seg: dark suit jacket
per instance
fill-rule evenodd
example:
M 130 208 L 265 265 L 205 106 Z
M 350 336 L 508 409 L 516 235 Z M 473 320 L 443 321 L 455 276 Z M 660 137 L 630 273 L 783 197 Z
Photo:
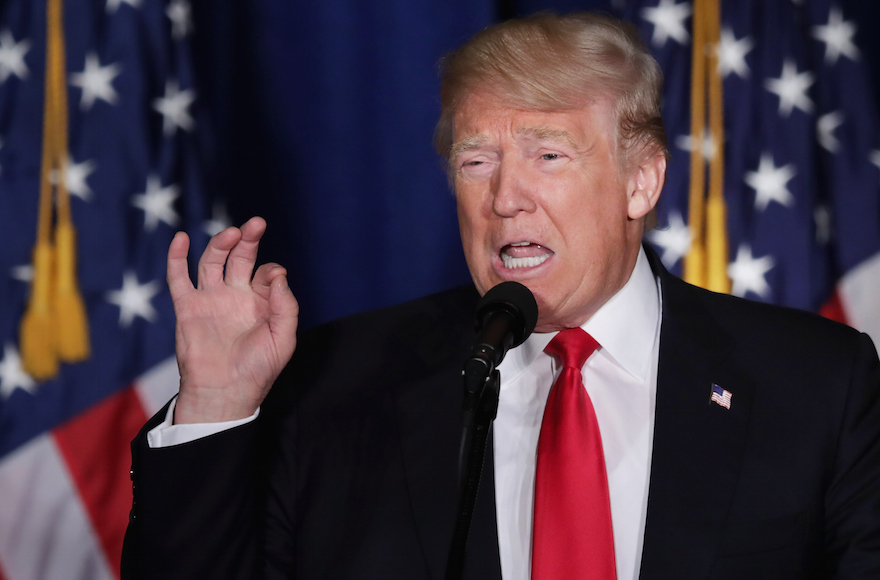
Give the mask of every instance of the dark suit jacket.
M 477 295 L 470 287 L 333 323 L 301 336 L 293 361 L 274 387 L 258 421 L 196 442 L 163 449 L 148 449 L 144 434 L 165 416 L 163 410 L 147 424 L 132 445 L 134 502 L 122 563 L 125 579 L 381 578 L 414 580 L 442 578 L 454 521 L 461 396 L 460 368 L 474 335 L 470 320 Z M 809 314 L 744 301 L 696 289 L 667 274 L 652 255 L 652 265 L 661 277 L 663 304 L 655 427 L 641 579 L 880 578 L 880 367 L 872 341 L 853 330 Z M 468 550 L 466 576 L 475 579 L 500 578 L 490 444 Z M 730 410 L 709 402 L 713 383 L 733 393 Z

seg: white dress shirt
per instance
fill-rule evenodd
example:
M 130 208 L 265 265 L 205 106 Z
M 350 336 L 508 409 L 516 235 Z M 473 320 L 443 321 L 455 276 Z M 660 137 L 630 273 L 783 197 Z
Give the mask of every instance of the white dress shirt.
M 600 343 L 600 348 L 588 359 L 582 371 L 586 389 L 592 401 L 600 428 L 608 478 L 618 580 L 638 579 L 644 534 L 653 434 L 661 309 L 659 288 L 642 249 L 633 272 L 625 286 L 581 327 Z M 534 490 L 537 445 L 545 403 L 553 382 L 561 370 L 555 359 L 542 351 L 556 333 L 535 333 L 522 345 L 510 351 L 499 366 L 501 378 L 498 413 L 493 426 L 496 507 L 502 575 L 505 580 L 526 580 L 530 579 Z
M 600 426 L 608 476 L 618 580 L 638 579 L 645 523 L 654 416 L 659 342 L 660 310 L 659 284 L 655 279 L 644 253 L 641 249 L 635 268 L 627 284 L 581 327 L 599 342 L 600 348 L 588 359 L 582 372 Z M 499 367 L 501 379 L 498 413 L 493 426 L 496 505 L 502 575 L 505 580 L 526 580 L 530 579 L 532 519 L 537 442 L 545 403 L 553 382 L 560 371 L 555 360 L 542 351 L 556 333 L 535 333 L 522 345 L 510 351 Z M 154 448 L 181 444 L 243 424 L 257 417 L 259 410 L 249 418 L 219 423 L 173 425 L 174 400 L 169 408 L 164 421 L 147 434 L 149 446 Z
M 166 413 L 165 420 L 147 433 L 147 441 L 150 448 L 168 447 L 189 442 L 245 424 L 259 417 L 259 407 L 251 417 L 229 421 L 206 423 L 174 424 L 173 419 L 177 396 L 175 395 Z

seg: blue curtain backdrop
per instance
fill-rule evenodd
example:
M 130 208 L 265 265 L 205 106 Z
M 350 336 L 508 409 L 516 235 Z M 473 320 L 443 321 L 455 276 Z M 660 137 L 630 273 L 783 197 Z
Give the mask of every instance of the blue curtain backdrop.
M 543 10 L 613 10 L 625 7 L 625 0 L 375 0 L 325 0 L 316 3 L 297 0 L 198 0 L 194 2 L 196 69 L 202 75 L 200 104 L 210 117 L 212 136 L 207 145 L 208 190 L 227 205 L 231 222 L 240 223 L 252 214 L 264 215 L 270 224 L 260 259 L 280 262 L 289 268 L 293 288 L 300 302 L 304 327 L 354 312 L 381 307 L 469 281 L 459 244 L 453 198 L 431 143 L 434 124 L 439 113 L 437 63 L 441 56 L 483 27 L 503 18 Z M 880 9 L 874 1 L 841 0 L 844 11 L 859 24 L 856 41 L 877 80 L 880 43 L 874 31 Z
M 234 2 L 206 0 L 194 5 L 196 49 L 206 91 L 201 104 L 213 113 L 213 138 L 208 142 L 211 172 L 209 187 L 217 197 L 227 199 L 231 221 L 238 223 L 257 213 L 270 222 L 260 259 L 277 261 L 289 268 L 292 286 L 301 304 L 303 326 L 400 301 L 466 282 L 469 278 L 458 242 L 454 202 L 439 160 L 432 147 L 432 132 L 439 110 L 437 64 L 440 57 L 495 19 L 495 7 L 491 1 L 455 0 L 424 2 L 331 0 L 316 2 L 269 0 Z

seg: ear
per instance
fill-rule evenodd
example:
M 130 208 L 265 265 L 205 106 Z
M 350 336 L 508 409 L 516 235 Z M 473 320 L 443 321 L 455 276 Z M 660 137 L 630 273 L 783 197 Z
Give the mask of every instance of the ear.
M 666 159 L 662 153 L 657 153 L 643 161 L 631 171 L 627 184 L 628 206 L 628 217 L 632 220 L 637 220 L 642 218 L 654 208 L 658 201 L 665 181 Z

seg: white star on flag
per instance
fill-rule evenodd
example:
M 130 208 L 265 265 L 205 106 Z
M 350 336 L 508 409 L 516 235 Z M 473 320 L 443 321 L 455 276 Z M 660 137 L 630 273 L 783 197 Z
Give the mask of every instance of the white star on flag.
M 667 228 L 651 230 L 646 237 L 654 244 L 662 249 L 661 261 L 668 268 L 672 267 L 689 252 L 692 236 L 690 229 L 684 222 L 679 212 L 673 210 L 668 217 Z
M 29 70 L 23 58 L 30 48 L 30 42 L 25 39 L 18 43 L 16 43 L 10 30 L 7 29 L 0 32 L 0 83 L 4 82 L 8 79 L 10 75 L 14 75 L 21 79 L 26 78 L 29 74 Z
M 30 263 L 17 266 L 13 267 L 10 272 L 10 276 L 14 279 L 19 281 L 28 283 L 33 280 L 33 267 Z
M 672 38 L 681 44 L 687 44 L 689 40 L 689 35 L 685 26 L 685 20 L 693 13 L 690 3 L 675 4 L 675 0 L 661 0 L 656 8 L 643 8 L 640 13 L 643 18 L 653 24 L 654 28 L 652 43 L 659 47 L 664 46 L 668 38 Z
M 119 323 L 121 327 L 129 327 L 137 316 L 151 322 L 156 318 L 156 311 L 151 302 L 152 298 L 161 291 L 160 283 L 154 280 L 144 284 L 139 284 L 136 274 L 131 271 L 126 271 L 123 276 L 123 284 L 121 289 L 109 292 L 106 298 L 107 302 L 119 306 L 120 310 Z
M 823 148 L 832 153 L 836 153 L 840 147 L 840 143 L 833 132 L 844 122 L 844 117 L 842 111 L 835 111 L 819 117 L 817 124 L 817 138 L 819 143 Z
M 191 17 L 191 7 L 188 0 L 171 0 L 166 10 L 166 14 L 172 23 L 172 38 L 176 40 L 182 40 L 192 31 L 193 27 Z
M 812 37 L 826 44 L 825 61 L 830 64 L 835 64 L 841 54 L 853 60 L 858 60 L 859 52 L 853 41 L 856 31 L 856 25 L 850 21 L 844 21 L 841 10 L 837 7 L 831 7 L 828 23 L 824 25 L 814 26 L 812 30 Z
M 4 347 L 4 355 L 2 360 L 0 360 L 0 398 L 7 399 L 17 389 L 21 389 L 32 394 L 36 391 L 37 383 L 23 370 L 20 356 L 14 345 L 6 343 Z
M 727 273 L 732 282 L 731 294 L 736 296 L 743 297 L 750 291 L 763 298 L 767 298 L 770 290 L 764 275 L 775 265 L 772 257 L 768 255 L 760 258 L 753 258 L 750 246 L 746 243 L 739 247 L 735 261 L 728 264 Z
M 788 117 L 794 107 L 806 113 L 811 113 L 813 109 L 813 103 L 806 93 L 809 88 L 814 82 L 814 75 L 808 71 L 798 74 L 796 65 L 793 61 L 786 59 L 783 65 L 781 76 L 777 78 L 770 78 L 765 81 L 765 88 L 778 95 L 780 99 L 779 112 L 783 117 Z
M 741 78 L 746 79 L 750 74 L 750 70 L 745 60 L 746 55 L 753 49 L 754 43 L 750 37 L 746 36 L 740 39 L 736 39 L 731 29 L 726 27 L 721 31 L 720 42 L 716 48 L 716 52 L 718 59 L 718 67 L 724 79 L 732 72 Z
M 209 236 L 214 236 L 232 225 L 224 204 L 219 202 L 215 202 L 212 209 L 212 215 L 211 219 L 204 222 L 203 229 Z
M 144 226 L 146 231 L 154 231 L 160 221 L 172 227 L 176 226 L 179 221 L 179 217 L 173 206 L 179 194 L 179 189 L 175 184 L 162 188 L 160 179 L 154 175 L 150 175 L 147 180 L 145 193 L 135 194 L 132 198 L 131 204 L 145 212 L 145 222 Z
M 89 175 L 96 169 L 96 164 L 90 160 L 77 164 L 70 158 L 68 162 L 65 174 L 65 183 L 69 192 L 74 195 L 85 201 L 89 201 L 92 197 L 93 193 L 86 180 Z
M 95 171 L 96 165 L 93 161 L 89 160 L 80 163 L 76 163 L 69 157 L 65 173 L 65 185 L 69 193 L 85 201 L 92 201 L 93 193 L 87 182 L 88 176 Z M 48 177 L 53 184 L 57 183 L 57 171 L 53 170 Z
M 169 80 L 166 84 L 165 96 L 154 100 L 153 108 L 163 116 L 163 132 L 166 136 L 174 134 L 178 127 L 188 131 L 192 130 L 194 122 L 187 109 L 195 99 L 195 92 L 191 88 L 180 92 L 177 80 Z
M 95 171 L 96 165 L 93 161 L 89 160 L 78 164 L 74 162 L 72 158 L 68 158 L 65 173 L 65 185 L 69 193 L 85 201 L 92 201 L 93 193 L 87 182 L 88 176 Z M 57 184 L 57 170 L 54 170 L 49 173 L 48 178 L 52 184 Z
M 714 156 L 717 150 L 715 142 L 708 128 L 704 129 L 704 135 L 701 141 L 701 150 L 702 156 L 706 162 L 709 162 Z M 694 147 L 693 138 L 689 135 L 681 135 L 675 139 L 676 146 L 681 149 L 689 152 L 693 151 Z
M 772 200 L 788 208 L 794 204 L 794 198 L 788 188 L 787 183 L 796 175 L 796 170 L 793 164 L 788 164 L 782 167 L 776 167 L 771 153 L 762 153 L 757 171 L 749 171 L 744 178 L 745 182 L 756 191 L 755 208 L 763 212 Z
M 111 82 L 121 73 L 121 66 L 115 63 L 102 67 L 98 58 L 94 51 L 86 55 L 84 69 L 82 73 L 74 73 L 70 75 L 70 84 L 82 88 L 82 94 L 80 104 L 81 110 L 89 110 L 96 99 L 101 99 L 112 105 L 118 100 L 118 96 Z
M 111 13 L 115 13 L 118 8 L 123 4 L 127 4 L 135 8 L 139 8 L 142 0 L 107 0 L 106 7 L 106 12 Z

